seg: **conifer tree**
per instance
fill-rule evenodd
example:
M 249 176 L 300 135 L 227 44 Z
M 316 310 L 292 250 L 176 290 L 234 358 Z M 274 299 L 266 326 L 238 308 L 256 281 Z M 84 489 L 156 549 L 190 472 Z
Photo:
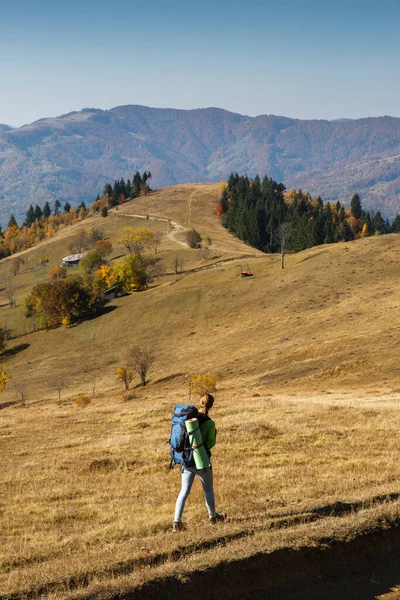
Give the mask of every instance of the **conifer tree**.
M 43 216 L 46 220 L 50 217 L 51 213 L 51 209 L 48 201 L 46 201 L 46 202 L 43 209 Z
M 34 223 L 35 219 L 35 211 L 32 204 L 29 207 L 28 211 L 27 211 L 25 219 L 24 224 L 28 227 Z
M 394 219 L 392 226 L 392 232 L 395 233 L 400 233 L 400 214 L 397 214 Z
M 34 212 L 35 219 L 36 221 L 37 219 L 39 222 L 43 215 L 43 212 L 40 206 L 36 204 Z
M 350 205 L 350 209 L 353 216 L 357 219 L 361 218 L 362 211 L 362 207 L 360 198 L 358 194 L 355 194 L 352 199 Z
M 14 215 L 12 213 L 11 215 L 8 222 L 7 228 L 13 227 L 14 226 L 18 227 L 18 225 Z

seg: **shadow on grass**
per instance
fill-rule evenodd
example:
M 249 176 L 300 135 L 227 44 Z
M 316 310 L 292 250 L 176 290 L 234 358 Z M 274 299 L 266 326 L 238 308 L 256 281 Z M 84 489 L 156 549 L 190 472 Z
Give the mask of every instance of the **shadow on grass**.
M 3 357 L 8 357 L 13 356 L 27 349 L 30 345 L 31 344 L 26 343 L 22 343 L 7 349 L 2 354 Z
M 279 519 L 287 517 L 303 516 L 308 514 L 326 517 L 340 517 L 350 513 L 377 505 L 389 502 L 394 502 L 400 500 L 400 493 L 389 493 L 391 494 L 378 495 L 367 500 L 348 503 L 339 501 L 334 503 L 319 507 L 315 507 L 309 510 L 305 509 L 301 511 L 285 514 L 267 515 L 272 519 L 276 518 Z
M 182 372 L 180 373 L 175 373 L 158 379 L 153 382 L 153 384 L 155 384 L 167 382 L 171 381 L 179 377 L 181 377 L 185 375 L 186 374 Z
M 106 305 L 98 310 L 95 314 L 91 315 L 89 315 L 84 319 L 77 321 L 77 325 L 78 324 L 84 321 L 88 321 L 96 319 L 107 314 L 111 313 L 118 308 L 117 306 L 113 305 Z
M 0 404 L 0 410 L 4 409 L 17 404 L 19 402 L 15 401 L 10 401 Z

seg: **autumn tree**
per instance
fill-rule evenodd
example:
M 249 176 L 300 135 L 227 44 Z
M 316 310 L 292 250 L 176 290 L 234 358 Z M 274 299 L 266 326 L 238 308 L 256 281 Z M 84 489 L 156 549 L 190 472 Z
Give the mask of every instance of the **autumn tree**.
M 189 374 L 189 398 L 191 397 L 192 391 L 201 396 L 206 393 L 214 393 L 216 390 L 217 379 L 213 376 L 205 373 L 199 373 L 195 374 Z
M 126 390 L 129 390 L 129 386 L 133 378 L 133 372 L 127 367 L 118 367 L 116 371 L 117 379 L 119 381 L 123 382 Z
M 91 274 L 100 267 L 103 263 L 103 259 L 101 255 L 94 249 L 87 252 L 86 256 L 80 261 L 80 269 L 84 271 L 87 274 Z
M 48 275 L 50 279 L 62 279 L 66 278 L 67 274 L 67 269 L 62 266 L 56 265 L 48 271 Z
M 90 297 L 82 282 L 77 279 L 57 279 L 43 282 L 35 285 L 25 302 L 25 317 L 33 317 L 40 327 L 50 328 L 57 327 L 66 319 L 70 322 L 74 318 L 83 316 L 90 309 L 89 305 Z
M 131 254 L 137 254 L 143 251 L 146 247 L 150 247 L 153 243 L 154 236 L 152 232 L 145 228 L 140 228 L 124 227 L 120 232 L 117 241 Z
M 109 240 L 105 240 L 101 239 L 103 240 L 98 240 L 94 243 L 93 248 L 97 253 L 100 257 L 104 259 L 107 256 L 111 254 L 113 249 L 112 244 Z
M 10 271 L 14 277 L 15 276 L 18 275 L 22 265 L 24 264 L 24 262 L 23 258 L 19 257 L 14 257 L 10 262 Z
M 0 367 L 0 391 L 4 391 L 5 388 L 7 383 L 11 378 L 7 373 L 7 366 L 8 365 L 4 364 Z
M 129 292 L 132 291 L 139 291 L 146 288 L 148 283 L 149 277 L 146 261 L 144 259 L 141 254 L 137 253 L 126 257 L 126 259 L 117 261 L 114 265 L 114 270 L 118 280 L 121 284 L 122 288 Z
M 69 248 L 70 252 L 75 253 L 81 253 L 84 249 L 89 247 L 88 232 L 82 228 L 73 238 L 69 244 Z
M 118 272 L 115 266 L 109 265 L 103 265 L 95 272 L 95 276 L 103 281 L 104 281 L 106 289 L 111 287 L 119 283 L 120 283 Z
M 147 375 L 155 359 L 155 356 L 152 348 L 146 347 L 132 346 L 130 350 L 130 362 L 134 371 L 139 375 L 142 385 L 146 387 L 147 381 Z

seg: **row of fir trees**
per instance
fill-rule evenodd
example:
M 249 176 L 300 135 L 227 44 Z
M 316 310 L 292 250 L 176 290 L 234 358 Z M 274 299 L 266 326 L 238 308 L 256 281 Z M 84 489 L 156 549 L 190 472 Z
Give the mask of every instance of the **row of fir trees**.
M 321 244 L 352 240 L 376 234 L 400 232 L 400 215 L 396 216 L 392 224 L 383 218 L 380 211 L 364 211 L 359 195 L 355 193 L 347 210 L 339 201 L 335 203 L 324 203 L 320 197 L 313 199 L 309 193 L 293 190 L 287 192 L 284 185 L 266 176 L 262 181 L 258 175 L 252 179 L 235 173 L 229 177 L 227 184 L 223 183 L 221 197 L 217 207 L 217 214 L 222 216 L 224 225 L 240 239 L 259 250 L 270 253 L 277 252 L 281 249 L 280 227 L 284 222 L 291 234 L 286 236 L 286 248 L 299 251 Z
M 91 209 L 95 212 L 100 212 L 123 203 L 128 199 L 133 199 L 137 197 L 141 194 L 145 194 L 152 190 L 149 185 L 149 181 L 152 176 L 150 171 L 142 173 L 136 172 L 132 180 L 128 179 L 126 182 L 123 178 L 119 180 L 115 180 L 113 185 L 107 183 L 104 187 L 102 196 L 98 195 L 95 201 L 91 206 Z

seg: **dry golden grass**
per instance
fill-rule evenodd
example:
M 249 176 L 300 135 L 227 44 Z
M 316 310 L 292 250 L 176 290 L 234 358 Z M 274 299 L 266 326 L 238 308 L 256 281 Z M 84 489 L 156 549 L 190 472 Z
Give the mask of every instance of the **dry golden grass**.
M 4 491 L 0 503 L 0 595 L 35 593 L 48 600 L 112 595 L 142 584 L 147 579 L 187 573 L 228 560 L 284 547 L 318 543 L 321 538 L 345 539 L 385 519 L 390 522 L 399 518 L 400 370 L 398 366 L 397 335 L 400 305 L 394 282 L 399 275 L 400 236 L 392 235 L 313 249 L 287 258 L 287 269 L 280 271 L 278 256 L 250 257 L 254 280 L 240 279 L 240 259 L 189 275 L 162 279 L 149 291 L 116 300 L 107 314 L 72 328 L 30 334 L 9 343 L 18 350 L 7 358 L 12 379 L 0 402 L 0 445 L 3 461 L 0 483 Z M 218 429 L 218 444 L 213 455 L 218 507 L 229 512 L 229 522 L 213 528 L 208 524 L 201 491 L 196 484 L 184 512 L 189 531 L 174 536 L 169 533 L 180 477 L 177 469 L 168 473 L 168 447 L 153 448 L 168 437 L 172 405 L 187 398 L 186 372 L 207 372 L 220 378 L 214 414 Z M 157 353 L 149 387 L 132 389 L 133 399 L 125 401 L 115 378 L 115 367 L 125 363 L 128 346 L 151 344 Z M 151 210 L 186 226 L 179 218 L 185 198 L 199 190 L 197 201 L 205 212 L 214 205 L 214 188 L 204 185 L 175 187 L 170 209 L 167 190 L 157 192 L 163 203 Z M 207 231 L 203 231 L 192 200 L 191 224 L 215 240 L 215 252 L 226 259 L 249 250 L 220 227 L 212 212 L 205 217 Z M 202 258 L 166 237 L 161 248 L 167 262 L 175 252 L 187 252 L 194 265 L 202 264 Z M 12 381 L 28 381 L 29 396 L 25 408 L 14 403 Z M 56 371 L 68 381 L 59 401 L 48 381 Z M 73 404 L 77 394 L 89 395 L 91 403 L 83 408 Z M 138 201 L 137 214 L 146 214 L 138 203 L 153 202 L 156 194 Z

